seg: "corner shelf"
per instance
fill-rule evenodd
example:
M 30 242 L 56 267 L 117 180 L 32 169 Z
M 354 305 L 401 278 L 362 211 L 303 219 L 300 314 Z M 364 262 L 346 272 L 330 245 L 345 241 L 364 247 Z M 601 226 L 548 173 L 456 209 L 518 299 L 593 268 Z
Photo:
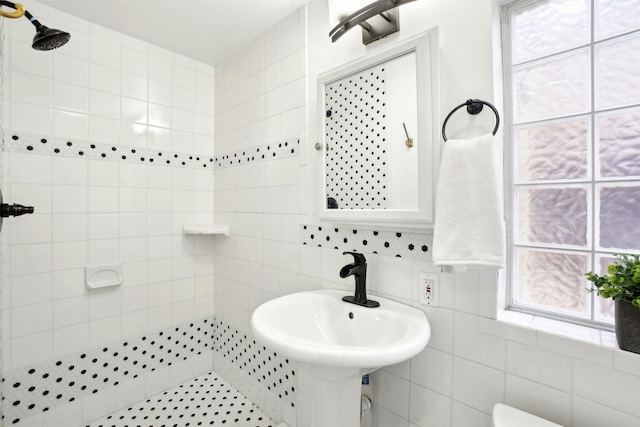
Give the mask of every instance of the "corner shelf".
M 188 235 L 211 235 L 222 234 L 228 237 L 230 233 L 230 229 L 229 225 L 221 224 L 191 224 L 183 226 L 183 234 Z

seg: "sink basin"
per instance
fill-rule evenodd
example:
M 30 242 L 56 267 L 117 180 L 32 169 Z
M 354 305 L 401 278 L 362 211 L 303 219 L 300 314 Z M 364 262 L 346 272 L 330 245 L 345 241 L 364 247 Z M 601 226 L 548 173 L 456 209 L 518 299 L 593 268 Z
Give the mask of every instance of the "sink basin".
M 269 301 L 256 309 L 252 317 L 251 324 L 255 337 L 261 342 L 274 350 L 299 361 L 328 366 L 342 367 L 375 368 L 398 363 L 414 356 L 425 347 L 430 337 L 430 325 L 425 315 L 421 310 L 383 298 L 374 298 L 381 303 L 378 308 L 367 308 L 344 302 L 340 299 L 348 293 L 344 291 L 330 290 L 321 290 L 292 294 Z
M 269 301 L 257 308 L 251 317 L 251 326 L 256 340 L 270 349 L 300 362 L 300 375 L 298 387 L 298 399 L 307 399 L 305 407 L 310 408 L 310 413 L 304 414 L 298 409 L 298 416 L 304 421 L 303 425 L 314 427 L 356 427 L 360 425 L 360 410 L 361 376 L 377 368 L 402 362 L 418 354 L 428 343 L 430 336 L 430 326 L 424 311 L 383 298 L 375 297 L 381 307 L 371 308 L 363 307 L 342 301 L 347 292 L 334 290 L 320 290 L 292 294 Z

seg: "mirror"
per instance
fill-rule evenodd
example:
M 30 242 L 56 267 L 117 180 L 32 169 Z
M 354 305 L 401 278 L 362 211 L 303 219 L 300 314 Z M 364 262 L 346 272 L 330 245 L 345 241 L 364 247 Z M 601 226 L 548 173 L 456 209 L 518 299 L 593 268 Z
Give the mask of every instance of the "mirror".
M 325 178 L 328 209 L 416 209 L 418 198 L 418 154 L 422 145 L 409 135 L 416 136 L 417 114 L 417 88 L 415 51 L 326 84 L 324 88 L 325 110 Z
M 437 51 L 436 35 L 431 32 L 411 39 L 376 55 L 372 55 L 320 76 L 318 85 L 320 121 L 322 130 L 320 147 L 322 154 L 321 218 L 334 221 L 384 224 L 390 222 L 403 223 L 415 227 L 428 227 L 433 221 L 433 187 L 439 155 L 438 137 L 433 105 L 437 92 L 436 78 L 437 65 L 431 53 Z

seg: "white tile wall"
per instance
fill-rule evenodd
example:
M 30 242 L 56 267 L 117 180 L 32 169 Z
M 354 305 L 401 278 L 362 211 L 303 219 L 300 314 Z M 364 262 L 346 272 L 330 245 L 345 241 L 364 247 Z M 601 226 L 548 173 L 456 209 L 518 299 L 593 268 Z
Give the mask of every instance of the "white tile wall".
M 564 392 L 548 386 L 519 377 L 507 374 L 505 384 L 505 402 L 510 405 L 546 418 L 555 420 L 562 425 L 570 425 L 571 421 L 571 397 L 570 393 Z
M 637 395 L 640 373 L 637 367 L 640 356 L 603 346 L 609 335 L 545 324 L 545 332 L 536 328 L 531 316 L 510 316 L 510 322 L 496 320 L 498 278 L 494 271 L 441 274 L 441 304 L 439 308 L 419 306 L 415 284 L 421 271 L 440 272 L 431 263 L 373 256 L 370 261 L 371 290 L 423 309 L 431 322 L 432 334 L 428 347 L 408 363 L 372 373 L 371 380 L 375 390 L 374 425 L 381 427 L 450 427 L 489 426 L 492 405 L 503 401 L 567 426 L 637 425 L 640 421 L 635 407 L 619 394 Z M 233 232 L 229 239 L 216 242 L 215 287 L 217 313 L 246 333 L 251 312 L 263 301 L 285 293 L 329 287 L 350 289 L 353 284 L 336 276 L 339 269 L 348 259 L 332 249 L 298 245 L 291 224 L 300 222 L 300 215 L 317 220 L 314 212 L 307 212 L 305 188 L 299 181 L 306 173 L 303 159 L 297 157 L 216 170 L 215 220 L 231 224 Z M 289 37 L 293 32 L 326 28 L 323 15 L 308 14 L 306 23 L 298 14 L 286 18 L 238 55 L 216 69 L 216 154 L 223 154 L 305 133 L 304 121 L 299 118 L 299 108 L 305 104 L 304 90 L 296 86 L 308 71 L 304 65 L 306 55 L 328 56 L 333 50 L 354 51 L 352 58 L 364 52 L 343 40 L 331 46 L 331 52 L 310 45 L 319 35 Z M 482 32 L 491 33 L 491 7 L 468 0 L 464 6 L 405 5 L 402 32 L 412 35 L 427 30 L 426 19 L 439 26 L 441 38 L 453 37 L 471 21 Z M 464 69 L 465 55 L 444 50 L 440 52 L 448 70 Z M 468 52 L 483 52 L 491 58 L 490 46 L 479 39 L 463 43 Z M 442 96 L 456 98 L 459 85 L 447 75 L 441 86 Z M 308 405 L 298 402 L 298 419 L 302 420 Z M 309 11 L 321 11 L 320 1 L 312 1 Z M 285 421 L 295 427 L 295 417 L 285 415 Z M 602 385 L 609 395 L 597 397 Z M 585 341 L 574 339 L 577 332 Z M 315 135 L 307 135 L 308 144 Z
M 230 222 L 233 232 L 229 239 L 216 242 L 216 310 L 230 322 L 247 330 L 250 311 L 269 298 L 301 289 L 298 260 L 298 232 L 300 220 L 298 156 L 263 162 L 254 162 L 248 165 L 216 170 L 216 180 L 222 183 L 215 188 L 216 221 Z M 216 151 L 218 155 L 287 140 L 296 139 L 304 133 L 304 126 L 284 126 L 285 114 L 291 114 L 299 124 L 304 121 L 305 94 L 301 91 L 289 91 L 286 100 L 282 95 L 284 86 L 293 83 L 295 88 L 304 87 L 305 71 L 299 67 L 304 60 L 304 10 L 288 17 L 218 69 L 216 75 Z M 278 55 L 283 49 L 288 51 L 286 60 Z M 284 33 L 297 40 L 293 41 L 283 39 Z M 288 81 L 280 79 L 286 73 Z
M 212 263 L 212 246 L 207 237 L 183 238 L 182 223 L 196 219 L 213 220 L 213 171 L 17 152 L 4 153 L 2 186 L 6 201 L 35 206 L 35 214 L 5 221 L 3 229 L 3 367 L 5 372 L 31 364 L 43 363 L 73 352 L 213 314 L 213 269 L 201 266 Z M 16 22 L 4 28 L 5 37 L 2 49 L 4 71 L 3 128 L 6 138 L 14 133 L 88 141 L 115 147 L 135 147 L 205 156 L 213 156 L 215 83 L 213 67 L 117 33 L 32 1 L 28 9 L 51 26 L 68 29 L 73 35 L 70 44 L 53 52 L 36 52 L 30 48 L 32 29 L 28 23 Z M 124 284 L 116 288 L 88 292 L 84 286 L 84 266 L 124 263 Z M 84 409 L 84 419 L 77 421 L 78 410 L 58 409 L 61 425 L 78 425 L 118 407 L 115 396 L 73 404 Z M 193 368 L 175 369 L 175 377 L 187 377 L 194 374 Z M 158 384 L 150 382 L 149 393 L 157 393 Z M 144 387 L 136 395 L 145 397 Z
M 451 399 L 415 384 L 411 384 L 410 393 L 410 402 L 409 421 L 414 425 L 421 426 L 451 425 L 451 407 L 452 403 Z

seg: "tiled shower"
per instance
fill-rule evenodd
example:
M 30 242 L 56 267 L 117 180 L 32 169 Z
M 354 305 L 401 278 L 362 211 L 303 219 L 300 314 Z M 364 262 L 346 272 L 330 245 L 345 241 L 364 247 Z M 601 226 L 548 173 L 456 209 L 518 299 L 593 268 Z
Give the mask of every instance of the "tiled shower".
M 574 332 L 542 332 L 533 318 L 520 325 L 496 321 L 497 276 L 489 272 L 442 273 L 430 263 L 431 236 L 419 230 L 321 224 L 316 216 L 308 183 L 314 161 L 312 116 L 316 108 L 311 89 L 323 69 L 367 52 L 356 39 L 327 46 L 326 1 L 315 0 L 282 21 L 216 68 L 30 1 L 29 8 L 49 24 L 72 31 L 72 43 L 51 53 L 35 52 L 28 46 L 32 30 L 27 23 L 2 20 L 2 185 L 5 201 L 35 206 L 36 214 L 6 221 L 2 231 L 2 323 L 3 425 L 40 426 L 208 425 L 216 416 L 215 404 L 237 425 L 273 425 L 282 419 L 292 427 L 304 427 L 307 404 L 297 393 L 296 363 L 254 342 L 249 329 L 250 312 L 266 300 L 293 292 L 326 287 L 348 289 L 353 285 L 336 274 L 346 260 L 341 251 L 355 249 L 367 254 L 371 291 L 419 307 L 415 279 L 422 270 L 442 274 L 441 307 L 425 309 L 434 331 L 429 346 L 413 360 L 377 371 L 371 376 L 376 427 L 488 426 L 491 405 L 500 400 L 568 426 L 637 425 L 640 415 L 631 397 L 640 392 L 637 357 L 607 346 L 608 335 L 584 331 L 581 341 L 566 337 Z M 416 2 L 404 7 L 402 38 L 439 26 L 441 38 L 442 86 L 441 112 L 469 97 L 493 98 L 492 32 L 498 7 L 489 1 L 465 0 L 457 2 Z M 124 281 L 120 287 L 86 291 L 84 266 L 122 264 Z M 182 225 L 212 222 L 231 225 L 230 237 L 183 235 Z M 474 75 L 469 75 L 468 57 L 482 64 Z
M 3 22 L 3 138 L 5 155 L 3 185 L 5 200 L 36 207 L 33 215 L 5 221 L 3 229 L 3 318 L 4 424 L 80 425 L 213 369 L 213 241 L 207 237 L 182 236 L 183 224 L 210 221 L 213 211 L 214 68 L 35 3 L 30 9 L 44 20 L 74 33 L 68 49 L 40 54 L 29 47 L 31 27 L 24 21 Z M 124 281 L 119 288 L 85 290 L 85 265 L 101 266 L 121 263 Z

